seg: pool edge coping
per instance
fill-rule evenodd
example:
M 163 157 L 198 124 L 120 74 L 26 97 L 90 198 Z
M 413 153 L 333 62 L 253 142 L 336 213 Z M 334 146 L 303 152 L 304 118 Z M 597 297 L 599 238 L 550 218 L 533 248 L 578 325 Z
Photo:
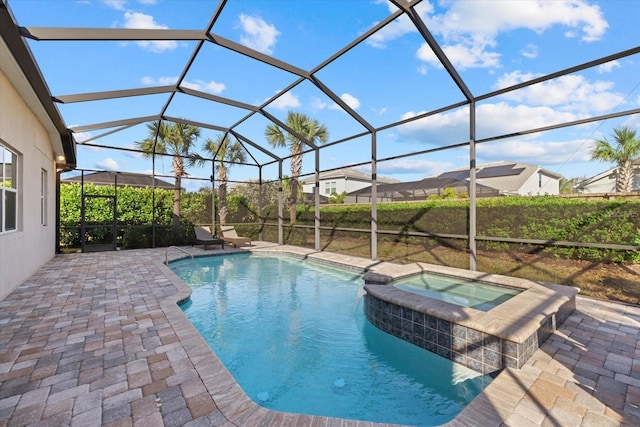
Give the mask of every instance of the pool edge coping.
M 176 293 L 165 298 L 161 301 L 160 306 L 179 339 L 188 357 L 223 416 L 232 424 L 238 426 L 257 425 L 266 418 L 279 419 L 281 425 L 341 425 L 343 419 L 332 417 L 283 412 L 265 408 L 255 403 L 242 389 L 227 369 L 179 307 L 179 303 L 188 299 L 192 292 L 190 287 L 185 283 L 166 265 L 160 261 L 154 261 L 157 267 L 177 289 Z M 402 425 L 345 419 L 350 422 L 357 422 L 359 427 L 389 427 L 393 426 L 402 427 Z M 232 252 L 212 253 L 204 255 L 228 255 Z M 177 256 L 174 260 L 182 258 Z
M 238 426 L 255 425 L 264 420 L 271 419 L 265 425 L 278 421 L 280 425 L 342 425 L 343 419 L 315 415 L 280 412 L 262 407 L 249 398 L 179 307 L 178 303 L 190 297 L 191 289 L 166 265 L 160 261 L 155 261 L 159 269 L 174 285 L 179 292 L 162 300 L 160 306 L 175 331 L 189 358 L 223 416 L 231 423 Z M 503 410 L 494 404 L 494 390 L 498 391 L 510 385 L 514 377 L 521 376 L 522 369 L 506 368 L 451 420 L 441 425 L 441 427 L 466 425 L 470 422 L 476 422 L 480 419 L 492 422 L 496 425 L 503 423 L 506 418 L 499 413 Z M 215 255 L 224 255 L 243 252 L 278 253 L 318 260 L 331 264 L 343 265 L 352 261 L 357 264 L 356 269 L 362 268 L 363 273 L 377 266 L 393 264 L 340 254 L 316 251 L 311 249 L 289 246 L 272 245 L 263 248 L 259 247 L 246 248 L 236 251 L 213 251 L 202 256 Z M 401 427 L 403 425 L 344 419 L 344 421 L 357 423 L 358 427 Z M 183 258 L 179 256 L 171 258 L 171 262 Z M 415 263 L 420 268 L 427 264 Z M 464 272 L 468 270 L 452 269 Z M 255 424 L 246 424 L 252 420 Z M 435 266 L 442 269 L 447 267 Z M 394 264 L 402 267 L 407 266 Z

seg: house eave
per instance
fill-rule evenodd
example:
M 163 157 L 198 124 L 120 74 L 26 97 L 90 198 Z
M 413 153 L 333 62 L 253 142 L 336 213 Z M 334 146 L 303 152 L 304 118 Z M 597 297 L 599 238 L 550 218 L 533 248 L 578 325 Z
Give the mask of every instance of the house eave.
M 75 142 L 52 99 L 51 94 L 28 46 L 22 36 L 13 16 L 6 3 L 3 0 L 0 4 L 0 65 L 3 72 L 46 129 L 50 139 L 58 167 L 67 169 L 76 167 L 76 157 Z

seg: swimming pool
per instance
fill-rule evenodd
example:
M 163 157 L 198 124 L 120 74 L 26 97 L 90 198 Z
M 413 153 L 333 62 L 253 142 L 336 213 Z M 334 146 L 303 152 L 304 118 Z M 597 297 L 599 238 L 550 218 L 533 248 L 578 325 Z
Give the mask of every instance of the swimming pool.
M 244 390 L 257 403 L 272 410 L 408 425 L 438 425 L 450 420 L 490 382 L 490 378 L 381 331 L 366 320 L 363 311 L 362 275 L 358 272 L 335 268 L 290 257 L 276 257 L 243 254 L 230 256 L 213 256 L 171 263 L 171 269 L 194 289 L 190 301 L 182 305 L 184 312 Z
M 431 298 L 483 311 L 487 311 L 521 293 L 524 290 L 503 286 L 499 286 L 475 280 L 468 280 L 463 278 L 425 273 L 390 283 L 397 288 Z

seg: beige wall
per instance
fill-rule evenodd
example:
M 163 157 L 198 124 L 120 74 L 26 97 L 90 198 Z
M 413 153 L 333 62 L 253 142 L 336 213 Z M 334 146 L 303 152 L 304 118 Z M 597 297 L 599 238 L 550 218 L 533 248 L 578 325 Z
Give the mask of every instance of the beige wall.
M 55 255 L 55 180 L 56 172 L 53 152 L 48 133 L 11 84 L 4 74 L 0 70 L 0 139 L 4 145 L 18 153 L 18 231 L 0 234 L 0 300 Z M 40 216 L 40 180 L 42 168 L 47 171 L 48 184 L 47 191 L 47 225 L 41 225 Z

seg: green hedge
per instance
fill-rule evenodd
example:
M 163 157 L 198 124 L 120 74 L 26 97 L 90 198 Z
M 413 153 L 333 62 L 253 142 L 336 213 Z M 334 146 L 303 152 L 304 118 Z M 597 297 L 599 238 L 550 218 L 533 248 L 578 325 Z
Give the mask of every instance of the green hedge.
M 155 210 L 156 238 L 156 246 L 163 246 L 189 244 L 193 241 L 193 225 L 211 223 L 211 195 L 206 193 L 183 193 L 181 204 L 181 226 L 179 230 L 175 230 L 170 226 L 173 215 L 173 190 L 155 189 L 155 205 L 153 191 L 147 187 L 141 188 L 124 186 L 117 188 L 117 212 L 118 224 L 117 240 L 122 249 L 152 247 L 152 224 Z M 62 184 L 60 190 L 61 246 L 75 248 L 80 247 L 80 237 L 82 193 L 80 184 Z M 104 224 L 105 228 L 91 229 L 91 239 L 99 239 L 106 238 L 105 234 L 111 233 L 110 226 L 113 220 L 113 203 L 110 198 L 85 198 L 86 223 L 90 225 Z M 113 187 L 84 184 L 85 195 L 98 196 L 112 196 L 116 193 Z
M 585 200 L 546 196 L 535 197 L 504 197 L 478 200 L 476 212 L 478 236 L 592 243 L 640 245 L 640 200 Z M 468 235 L 469 200 L 430 200 L 422 202 L 390 203 L 378 203 L 377 222 L 379 230 L 397 231 L 401 233 L 415 232 Z M 370 205 L 323 205 L 320 215 L 322 226 L 369 229 L 371 218 Z M 578 247 L 545 246 L 544 251 L 559 257 L 620 261 L 640 261 L 640 252 Z M 479 241 L 479 249 L 498 251 L 513 249 L 513 244 Z M 298 210 L 298 224 L 314 225 L 314 209 L 302 208 Z M 532 252 L 532 245 L 520 245 L 523 252 Z
M 585 200 L 546 196 L 534 197 L 511 197 L 479 199 L 477 203 L 477 236 L 609 244 L 640 245 L 640 200 Z M 154 208 L 151 188 L 122 187 L 117 189 L 119 242 L 122 247 L 150 247 L 152 215 L 155 208 L 156 246 L 191 243 L 193 224 L 209 224 L 211 220 L 211 196 L 208 192 L 184 193 L 182 199 L 182 227 L 178 234 L 171 229 L 173 191 L 156 189 Z M 381 235 L 380 239 L 421 243 L 427 238 L 408 235 L 413 232 L 460 235 L 468 235 L 469 199 L 452 199 L 399 203 L 378 203 L 377 229 L 398 232 L 398 236 Z M 371 206 L 366 204 L 352 205 L 325 205 L 320 208 L 321 227 L 370 230 Z M 79 247 L 80 205 L 80 184 L 62 184 L 61 189 L 61 238 L 63 246 Z M 539 246 L 519 244 L 520 251 L 529 252 L 543 250 L 556 256 L 580 259 L 623 261 L 640 261 L 640 252 L 578 247 Z M 228 223 L 260 223 L 258 212 L 243 196 L 229 195 Z M 87 222 L 96 224 L 109 223 L 112 219 L 112 207 L 106 199 L 91 199 L 87 204 Z M 290 244 L 306 245 L 311 236 L 305 229 L 287 227 L 285 231 L 285 241 Z M 299 206 L 296 224 L 314 226 L 314 206 Z M 487 251 L 505 251 L 514 249 L 514 244 L 478 240 L 478 248 Z M 85 184 L 85 194 L 113 195 L 114 188 Z M 265 221 L 272 223 L 277 222 L 277 207 L 269 206 L 262 210 Z M 257 239 L 260 226 L 247 226 L 240 231 Z M 273 236 L 274 230 L 268 227 L 268 240 L 277 241 L 277 235 Z M 288 210 L 283 207 L 283 215 L 288 219 Z M 438 242 L 431 237 L 429 246 Z

